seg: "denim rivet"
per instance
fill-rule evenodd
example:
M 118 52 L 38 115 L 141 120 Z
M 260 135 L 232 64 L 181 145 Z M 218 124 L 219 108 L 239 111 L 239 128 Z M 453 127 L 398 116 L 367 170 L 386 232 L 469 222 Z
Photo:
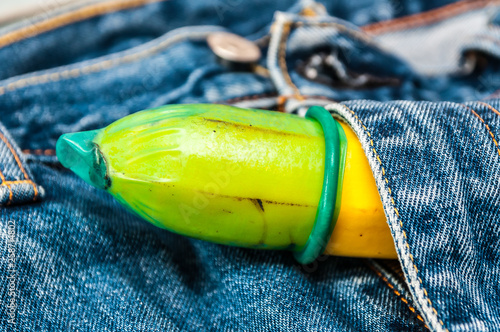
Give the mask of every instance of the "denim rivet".
M 252 42 L 240 36 L 226 32 L 215 32 L 207 37 L 207 43 L 211 49 L 220 59 L 231 62 L 248 64 L 257 62 L 261 57 L 261 52 L 258 46 Z

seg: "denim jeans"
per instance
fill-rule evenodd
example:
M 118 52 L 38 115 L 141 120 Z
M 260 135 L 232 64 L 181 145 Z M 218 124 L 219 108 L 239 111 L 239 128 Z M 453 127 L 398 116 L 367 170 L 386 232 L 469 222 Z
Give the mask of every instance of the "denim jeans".
M 330 3 L 285 0 L 244 2 L 239 0 L 181 1 L 112 0 L 85 3 L 62 11 L 42 13 L 41 17 L 0 30 L 0 211 L 2 235 L 0 271 L 1 330 L 10 331 L 288 331 L 425 331 L 500 330 L 500 99 L 500 14 L 499 2 L 395 1 L 368 3 L 343 0 Z M 290 252 L 243 249 L 214 244 L 177 235 L 155 227 L 128 212 L 107 193 L 91 187 L 59 164 L 54 153 L 55 142 L 62 133 L 101 128 L 124 116 L 143 109 L 175 103 L 219 103 L 303 114 L 309 105 L 322 105 L 351 126 L 362 144 L 374 174 L 400 261 L 322 256 L 309 266 L 298 265 Z M 219 61 L 205 41 L 214 31 L 230 31 L 255 42 L 264 54 L 256 66 L 242 69 Z

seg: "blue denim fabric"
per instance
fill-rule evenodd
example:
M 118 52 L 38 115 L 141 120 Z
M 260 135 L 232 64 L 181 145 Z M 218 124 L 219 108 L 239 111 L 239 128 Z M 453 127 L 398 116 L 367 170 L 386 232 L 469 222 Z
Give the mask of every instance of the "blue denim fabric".
M 6 129 L 0 123 L 0 160 L 2 160 L 2 168 L 0 171 L 0 206 L 33 202 L 44 196 L 44 189 L 38 185 L 33 181 L 33 177 L 29 169 L 24 166 L 25 162 L 24 157 L 16 146 L 11 143 L 12 139 Z
M 0 30 L 0 214 L 2 241 L 0 248 L 0 327 L 6 331 L 201 331 L 208 330 L 277 331 L 431 331 L 500 330 L 500 200 L 500 102 L 495 96 L 500 86 L 499 3 L 463 2 L 420 15 L 387 22 L 378 22 L 439 7 L 448 1 L 394 1 L 371 3 L 341 1 L 325 4 L 288 1 L 217 1 L 191 2 L 126 0 L 89 3 Z M 183 237 L 155 227 L 134 216 L 104 192 L 91 187 L 60 165 L 54 154 L 55 141 L 63 133 L 100 128 L 130 113 L 166 104 L 215 102 L 303 114 L 309 105 L 325 105 L 333 115 L 346 121 L 359 137 L 372 168 L 400 261 L 323 257 L 306 267 L 296 264 L 290 252 L 252 250 L 223 246 Z M 263 52 L 259 71 L 237 70 L 219 63 L 204 39 L 213 31 L 231 31 L 255 41 Z

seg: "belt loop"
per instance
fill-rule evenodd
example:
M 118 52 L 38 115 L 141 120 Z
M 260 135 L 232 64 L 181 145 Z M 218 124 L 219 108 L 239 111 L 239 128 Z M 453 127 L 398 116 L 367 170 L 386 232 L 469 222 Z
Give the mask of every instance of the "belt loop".
M 32 175 L 20 150 L 15 143 L 5 127 L 0 122 L 0 206 L 5 206 L 25 203 L 34 202 L 42 198 L 45 194 L 44 189 L 33 181 Z

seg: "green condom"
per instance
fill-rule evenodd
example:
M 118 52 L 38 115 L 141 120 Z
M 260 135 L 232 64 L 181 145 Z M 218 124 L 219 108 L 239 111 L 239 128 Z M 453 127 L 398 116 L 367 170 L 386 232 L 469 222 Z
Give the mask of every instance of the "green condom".
M 90 184 L 106 191 L 139 216 L 160 227 L 187 236 L 223 244 L 251 248 L 292 250 L 299 263 L 310 263 L 323 251 L 329 239 L 339 212 L 347 141 L 340 124 L 322 107 L 311 107 L 306 118 L 282 113 L 212 104 L 192 104 L 188 105 L 170 105 L 129 115 L 99 130 L 61 135 L 55 150 L 60 162 Z

